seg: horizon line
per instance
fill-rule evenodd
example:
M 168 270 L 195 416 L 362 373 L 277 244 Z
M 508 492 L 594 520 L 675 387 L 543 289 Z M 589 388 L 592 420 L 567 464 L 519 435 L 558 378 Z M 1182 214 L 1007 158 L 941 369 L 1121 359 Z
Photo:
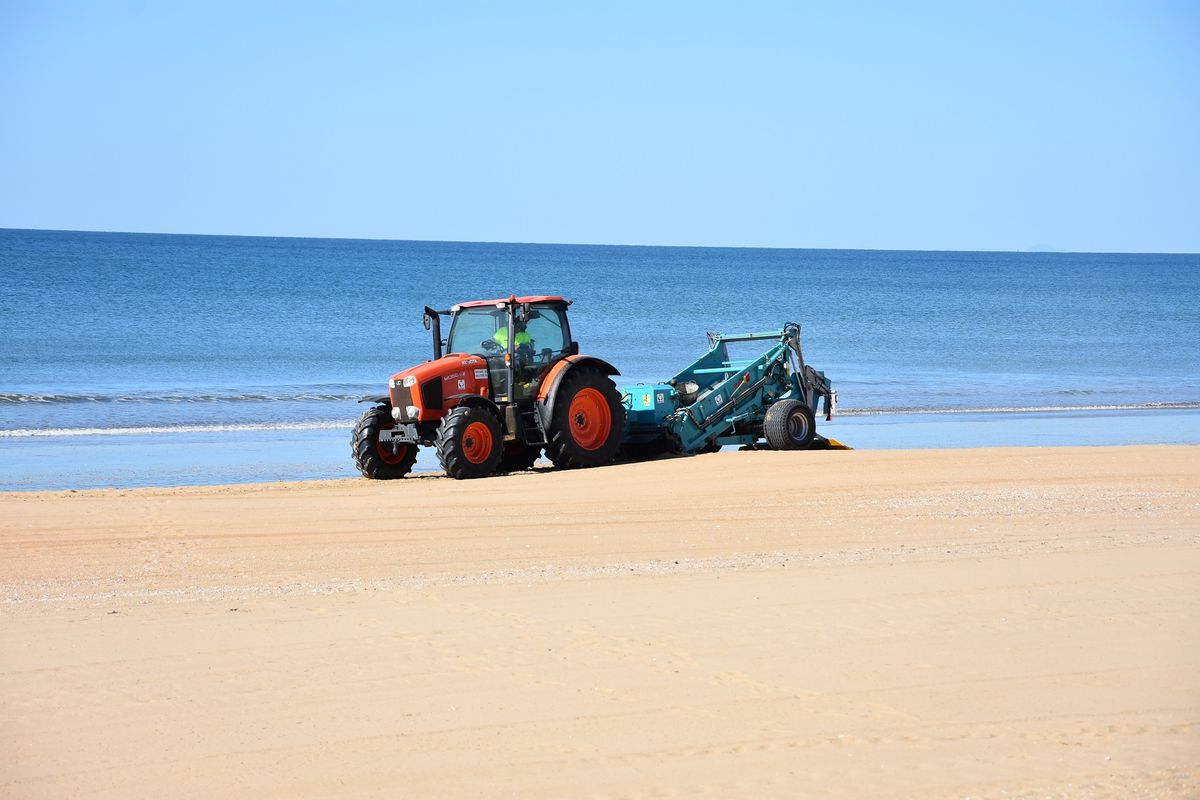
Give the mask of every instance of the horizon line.
M 572 246 L 589 247 L 687 249 L 850 251 L 871 252 L 954 253 L 995 253 L 1073 255 L 1200 255 L 1200 251 L 1126 250 L 1112 251 L 1098 250 L 1016 249 L 900 248 L 857 247 L 818 247 L 755 245 L 701 245 L 578 242 L 509 241 L 490 240 L 397 238 L 362 236 L 313 236 L 258 234 L 203 233 L 164 231 L 106 230 L 58 228 L 17 228 L 0 226 L 0 231 L 27 231 L 57 233 L 80 233 L 161 236 L 189 236 L 223 238 L 291 239 L 325 241 L 406 242 L 433 244 L 478 244 L 536 246 Z

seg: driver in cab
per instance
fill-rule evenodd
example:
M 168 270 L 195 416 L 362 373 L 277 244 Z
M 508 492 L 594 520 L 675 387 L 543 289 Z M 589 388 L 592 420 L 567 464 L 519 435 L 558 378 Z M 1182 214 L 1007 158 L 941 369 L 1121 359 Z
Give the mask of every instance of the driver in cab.
M 526 330 L 526 322 L 515 318 L 514 323 L 515 336 L 514 341 L 514 365 L 522 377 L 520 379 L 528 390 L 533 375 L 530 371 L 535 366 L 534 349 L 534 340 Z M 509 341 L 507 319 L 498 319 L 499 326 L 490 339 L 481 343 L 487 351 L 507 352 Z
M 519 320 L 514 320 L 515 335 L 514 340 L 515 366 L 522 377 L 518 377 L 518 384 L 522 385 L 526 393 L 530 391 L 532 375 L 529 371 L 532 367 L 533 355 L 533 339 L 525 329 L 525 325 Z M 501 324 L 490 339 L 481 342 L 485 349 L 492 350 L 507 351 L 508 341 L 508 329 L 506 324 Z
M 520 350 L 523 346 L 532 349 L 533 341 L 520 322 L 516 322 L 515 346 L 514 350 Z M 507 350 L 508 344 L 508 330 L 506 325 L 502 326 L 493 334 L 492 339 L 501 350 Z

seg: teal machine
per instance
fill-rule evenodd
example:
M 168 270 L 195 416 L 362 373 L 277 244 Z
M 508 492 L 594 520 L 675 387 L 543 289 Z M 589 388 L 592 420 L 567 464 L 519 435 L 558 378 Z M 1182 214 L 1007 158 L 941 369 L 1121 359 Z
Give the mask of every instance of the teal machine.
M 625 444 L 628 455 L 662 452 L 693 453 L 713 451 L 724 445 L 758 445 L 763 438 L 772 449 L 804 449 L 830 445 L 830 441 L 815 434 L 815 415 L 823 399 L 826 420 L 832 419 L 837 397 L 827 377 L 804 362 L 798 323 L 786 323 L 780 331 L 739 334 L 709 334 L 709 351 L 664 384 L 639 384 L 621 388 L 626 414 Z M 729 344 L 773 341 L 768 351 L 749 359 L 731 359 Z

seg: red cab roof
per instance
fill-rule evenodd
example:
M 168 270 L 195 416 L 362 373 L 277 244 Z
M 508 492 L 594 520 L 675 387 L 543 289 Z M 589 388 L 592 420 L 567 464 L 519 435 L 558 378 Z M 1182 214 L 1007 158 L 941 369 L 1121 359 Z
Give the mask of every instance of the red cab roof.
M 556 302 L 566 302 L 564 298 L 560 296 L 550 296 L 540 295 L 538 296 L 524 296 L 515 298 L 516 303 L 531 303 L 529 304 Z M 485 306 L 495 306 L 495 305 L 509 302 L 509 298 L 495 298 L 497 299 L 472 301 L 455 304 L 455 308 L 463 308 Z

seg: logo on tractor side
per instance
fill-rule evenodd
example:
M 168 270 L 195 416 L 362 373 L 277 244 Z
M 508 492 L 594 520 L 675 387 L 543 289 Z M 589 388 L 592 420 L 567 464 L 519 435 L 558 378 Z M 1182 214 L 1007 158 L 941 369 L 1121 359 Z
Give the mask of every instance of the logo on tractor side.
M 457 386 L 459 390 L 466 390 L 466 379 L 458 379 Z

